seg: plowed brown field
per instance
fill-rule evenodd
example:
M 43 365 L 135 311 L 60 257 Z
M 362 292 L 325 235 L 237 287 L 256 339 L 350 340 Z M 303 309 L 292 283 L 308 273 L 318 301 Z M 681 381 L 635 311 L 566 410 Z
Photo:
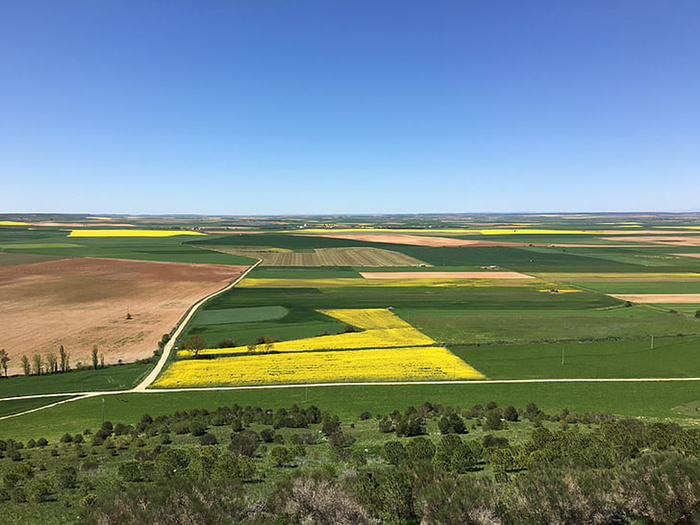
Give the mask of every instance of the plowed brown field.
M 40 263 L 0 267 L 0 346 L 10 354 L 9 372 L 20 372 L 20 355 L 56 353 L 61 343 L 71 355 L 71 364 L 87 363 L 93 346 L 97 345 L 106 362 L 130 361 L 151 356 L 163 334 L 169 332 L 188 308 L 198 300 L 223 287 L 246 268 L 241 266 L 209 265 L 87 258 L 80 258 Z M 126 320 L 127 310 L 133 318 Z

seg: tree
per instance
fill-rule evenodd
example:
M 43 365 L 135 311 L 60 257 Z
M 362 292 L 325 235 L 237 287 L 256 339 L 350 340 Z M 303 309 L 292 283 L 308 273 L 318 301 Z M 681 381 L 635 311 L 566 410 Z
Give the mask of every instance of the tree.
M 10 359 L 10 358 L 5 349 L 1 349 L 0 352 L 0 365 L 4 371 L 6 378 L 8 374 L 7 371 L 7 365 Z
M 42 359 L 40 355 L 38 354 L 34 354 L 32 358 L 33 366 L 33 371 L 35 375 L 41 375 L 42 371 Z
M 69 355 L 66 351 L 62 344 L 59 349 L 60 369 L 61 372 L 67 372 L 69 369 Z
M 185 341 L 184 345 L 185 349 L 193 351 L 195 357 L 198 357 L 200 351 L 204 349 L 207 345 L 207 342 L 205 338 L 199 335 L 192 335 Z
M 49 352 L 46 356 L 46 361 L 47 373 L 51 374 L 57 372 L 58 370 L 57 360 L 56 356 L 53 352 Z
M 104 354 L 100 354 L 100 367 L 103 368 L 105 367 Z
M 22 355 L 21 360 L 24 376 L 29 376 L 31 372 L 29 359 L 26 355 Z
M 93 368 L 96 370 L 98 367 L 98 348 L 95 344 L 92 349 L 92 360 Z

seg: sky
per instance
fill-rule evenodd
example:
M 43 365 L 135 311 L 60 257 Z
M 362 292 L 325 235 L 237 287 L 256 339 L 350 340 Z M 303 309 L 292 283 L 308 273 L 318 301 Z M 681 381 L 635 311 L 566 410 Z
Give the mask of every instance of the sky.
M 697 0 L 457 0 L 62 0 L 0 0 L 0 213 L 41 212 L 243 215 L 406 213 L 699 211 L 700 201 L 700 4 Z

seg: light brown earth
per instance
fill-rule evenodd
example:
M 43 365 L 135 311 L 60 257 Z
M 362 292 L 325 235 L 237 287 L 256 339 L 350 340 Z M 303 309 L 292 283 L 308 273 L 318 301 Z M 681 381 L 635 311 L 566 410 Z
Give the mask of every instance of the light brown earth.
M 676 246 L 700 246 L 700 236 L 670 236 L 666 235 L 662 236 L 655 236 L 622 237 L 607 238 L 603 238 L 607 240 L 632 241 L 658 244 Z
M 518 243 L 501 243 L 488 241 L 457 239 L 453 238 L 433 236 L 426 236 L 406 234 L 368 233 L 363 234 L 345 233 L 339 234 L 329 234 L 313 235 L 315 236 L 344 239 L 360 240 L 362 241 L 386 243 L 436 247 L 444 247 L 487 246 L 510 245 L 524 246 L 528 244 Z
M 700 258 L 700 253 L 674 253 L 676 254 L 671 254 L 669 255 L 680 256 L 689 257 Z
M 73 367 L 77 362 L 88 363 L 93 345 L 97 345 L 107 363 L 126 362 L 151 356 L 163 334 L 170 332 L 189 307 L 203 297 L 223 287 L 246 268 L 241 266 L 210 265 L 88 258 L 82 258 L 13 266 L 0 267 L 0 345 L 11 357 L 8 371 L 18 373 L 21 367 L 20 356 L 38 353 L 45 356 L 48 351 L 58 352 L 58 346 L 62 344 L 70 354 Z M 133 318 L 126 321 L 127 310 Z
M 613 297 L 626 301 L 641 303 L 666 303 L 687 304 L 700 303 L 700 294 L 688 293 L 690 294 L 609 294 Z
M 534 246 L 539 247 L 592 247 L 596 248 L 611 247 L 630 247 L 639 245 L 603 244 L 562 244 L 542 243 L 510 242 L 494 240 L 471 240 L 446 237 L 422 235 L 376 233 L 341 233 L 337 234 L 317 234 L 312 236 L 385 243 L 435 247 L 495 247 L 499 246 L 522 247 Z
M 368 279 L 477 279 L 481 278 L 486 279 L 531 279 L 534 277 L 516 272 L 498 271 L 485 271 L 483 272 L 360 272 L 363 278 Z
M 332 266 L 379 267 L 410 266 L 416 267 L 421 265 L 430 266 L 422 261 L 398 252 L 370 247 L 324 248 L 316 249 L 312 252 L 295 252 L 273 248 L 263 248 L 257 247 L 248 249 L 239 247 L 235 248 L 219 247 L 213 249 L 226 253 L 261 259 L 261 266 L 288 266 L 299 267 Z

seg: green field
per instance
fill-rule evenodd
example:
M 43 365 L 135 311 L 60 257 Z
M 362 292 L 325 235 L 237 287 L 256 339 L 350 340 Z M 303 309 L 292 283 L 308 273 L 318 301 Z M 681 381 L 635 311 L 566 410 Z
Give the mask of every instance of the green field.
M 625 378 L 700 377 L 700 336 L 655 338 L 653 350 L 650 339 L 640 339 L 628 341 L 614 341 L 519 345 L 449 346 L 454 353 L 486 375 L 490 379 L 541 379 L 564 378 Z
M 1 401 L 0 404 L 0 417 L 7 416 L 13 414 L 18 414 L 30 410 L 52 404 L 62 400 L 68 399 L 71 396 L 53 396 L 55 397 L 25 399 Z M 6 425 L 12 425 L 12 423 L 8 420 L 3 423 Z
M 133 363 L 129 364 L 113 366 L 95 370 L 75 370 L 65 373 L 61 373 L 38 376 L 16 376 L 0 379 L 0 398 L 7 397 L 49 393 L 119 390 L 132 388 L 149 372 L 153 365 Z
M 154 417 L 171 413 L 175 410 L 186 411 L 197 408 L 213 409 L 234 404 L 260 406 L 268 408 L 290 407 L 294 403 L 303 407 L 311 405 L 336 413 L 349 423 L 356 420 L 362 412 L 385 413 L 396 408 L 402 410 L 411 405 L 418 405 L 426 401 L 464 407 L 496 401 L 500 406 L 514 405 L 521 406 L 532 401 L 547 412 L 558 412 L 565 409 L 581 412 L 603 412 L 638 417 L 686 419 L 690 417 L 684 407 L 699 400 L 698 385 L 692 382 L 602 383 L 560 383 L 544 382 L 525 384 L 497 384 L 378 386 L 340 386 L 285 389 L 281 388 L 223 391 L 179 392 L 108 395 L 79 400 L 42 411 L 6 420 L 0 427 L 0 438 L 29 439 L 43 436 L 55 440 L 66 432 L 76 432 L 100 426 L 102 419 L 102 399 L 104 399 L 104 419 L 133 424 L 140 420 L 142 414 L 147 413 Z
M 547 310 L 531 309 L 509 310 L 461 310 L 399 308 L 395 312 L 437 341 L 448 344 L 461 344 L 566 341 L 586 341 L 616 338 L 629 339 L 656 336 L 667 336 L 700 334 L 700 320 L 684 315 L 676 315 L 644 305 L 628 308 L 577 310 Z
M 102 257 L 194 263 L 251 264 L 253 259 L 213 251 L 214 247 L 240 248 L 273 247 L 302 253 L 320 248 L 371 247 L 400 252 L 433 265 L 429 267 L 360 268 L 346 267 L 258 267 L 248 276 L 252 279 L 277 279 L 296 282 L 255 288 L 237 287 L 210 301 L 196 314 L 180 340 L 198 333 L 212 346 L 222 339 L 232 339 L 243 345 L 265 335 L 282 341 L 343 332 L 346 324 L 317 312 L 321 309 L 388 308 L 492 378 L 700 377 L 698 356 L 700 321 L 693 318 L 700 305 L 638 305 L 628 308 L 607 293 L 700 293 L 700 282 L 677 274 L 700 273 L 700 259 L 677 257 L 671 253 L 696 253 L 698 248 L 651 245 L 597 247 L 602 244 L 631 244 L 627 241 L 608 241 L 595 234 L 488 235 L 461 233 L 450 237 L 527 244 L 589 244 L 593 247 L 519 246 L 429 247 L 343 239 L 279 232 L 300 224 L 349 226 L 391 223 L 396 228 L 424 228 L 416 234 L 445 235 L 429 228 L 488 228 L 512 222 L 543 229 L 623 229 L 630 220 L 641 230 L 688 225 L 696 224 L 689 217 L 558 217 L 510 216 L 467 219 L 393 216 L 377 218 L 358 217 L 231 219 L 214 222 L 199 218 L 144 218 L 133 221 L 140 227 L 199 227 L 212 224 L 233 225 L 258 233 L 159 238 L 71 238 L 60 228 L 0 227 L 0 265 L 30 263 L 64 257 Z M 673 407 L 694 405 L 699 397 L 695 383 L 628 383 L 410 386 L 404 387 L 311 388 L 313 400 L 332 411 L 350 417 L 366 407 L 370 410 L 431 400 L 462 405 L 494 399 L 503 404 L 532 400 L 553 411 L 564 408 L 656 417 L 682 417 Z M 167 413 L 174 407 L 207 407 L 234 402 L 286 407 L 302 390 L 273 390 L 125 395 L 105 397 L 107 410 L 116 419 L 133 420 L 143 411 Z M 108 369 L 0 381 L 0 396 L 39 393 L 129 389 L 147 371 L 147 365 L 127 365 Z M 476 282 L 439 286 L 429 283 L 370 283 L 360 278 L 359 271 L 478 271 L 489 265 L 547 278 L 524 283 Z M 46 415 L 48 428 L 59 434 L 61 425 L 88 426 L 98 399 L 73 402 L 35 415 L 10 420 L 2 427 L 24 432 Z M 307 281 L 355 278 L 360 285 L 307 285 Z M 546 293 L 549 288 L 579 287 L 579 293 Z M 652 334 L 656 339 L 654 351 L 647 349 Z M 624 236 L 636 235 L 630 225 Z M 657 274 L 664 281 L 647 279 Z

